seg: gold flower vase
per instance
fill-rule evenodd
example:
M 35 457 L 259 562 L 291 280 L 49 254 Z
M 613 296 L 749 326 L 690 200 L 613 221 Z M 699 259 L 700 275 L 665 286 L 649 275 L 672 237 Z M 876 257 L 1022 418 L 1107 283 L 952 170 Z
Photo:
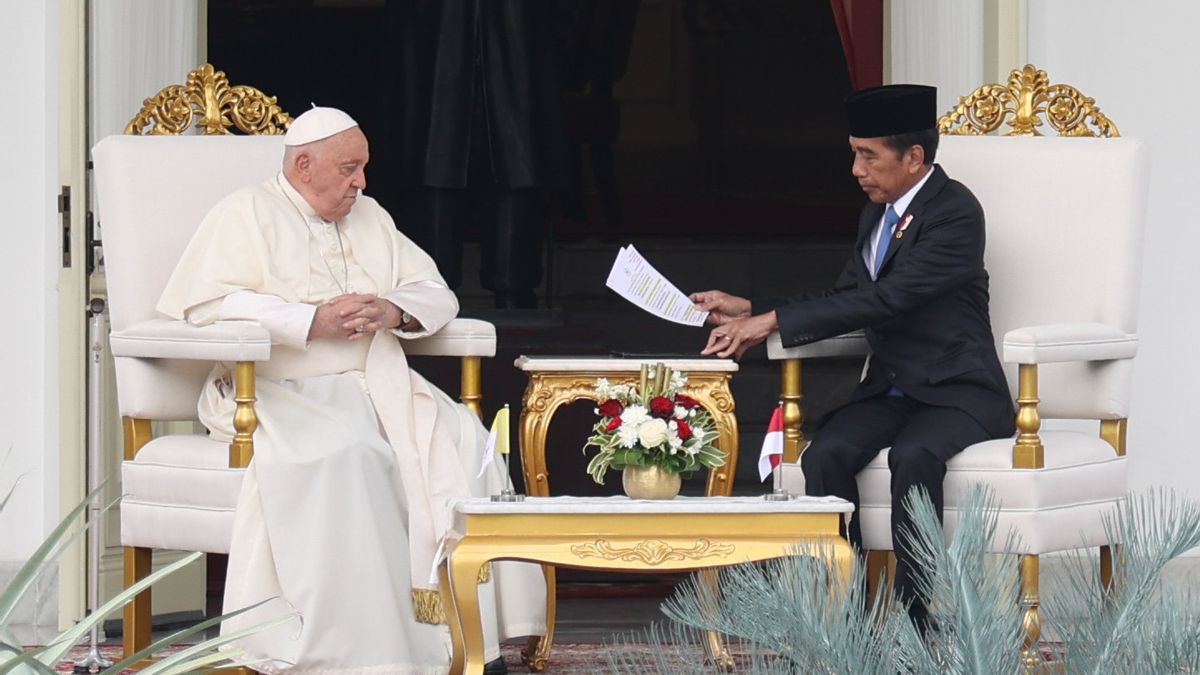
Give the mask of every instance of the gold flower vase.
M 622 480 L 625 494 L 632 499 L 672 499 L 678 495 L 681 487 L 681 478 L 679 474 L 667 471 L 656 465 L 650 466 L 627 466 L 623 469 Z

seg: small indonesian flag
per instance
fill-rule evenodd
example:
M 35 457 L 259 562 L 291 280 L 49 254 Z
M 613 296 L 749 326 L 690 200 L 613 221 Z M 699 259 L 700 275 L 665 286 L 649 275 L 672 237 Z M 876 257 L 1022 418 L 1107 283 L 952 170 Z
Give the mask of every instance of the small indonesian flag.
M 782 415 L 782 406 L 778 406 L 774 411 L 771 417 L 760 454 L 758 465 L 760 476 L 760 481 L 765 481 L 775 468 L 780 464 L 783 452 L 784 442 Z
M 509 422 L 510 418 L 509 406 L 506 404 L 495 416 L 486 442 L 481 464 L 477 478 L 481 477 L 486 469 L 494 460 L 497 454 L 505 455 L 509 454 L 510 444 Z

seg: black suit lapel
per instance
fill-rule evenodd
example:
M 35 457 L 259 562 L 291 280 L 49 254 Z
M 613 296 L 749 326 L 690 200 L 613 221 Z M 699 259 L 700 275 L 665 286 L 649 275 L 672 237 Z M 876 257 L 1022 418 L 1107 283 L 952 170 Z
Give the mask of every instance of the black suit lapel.
M 932 174 L 910 203 L 904 214 L 900 214 L 901 218 L 893 235 L 880 268 L 880 275 L 882 275 L 887 265 L 906 244 L 914 239 L 917 231 L 923 223 L 922 215 L 927 202 L 935 195 L 939 193 L 948 181 L 948 177 L 939 165 L 935 165 L 932 170 Z

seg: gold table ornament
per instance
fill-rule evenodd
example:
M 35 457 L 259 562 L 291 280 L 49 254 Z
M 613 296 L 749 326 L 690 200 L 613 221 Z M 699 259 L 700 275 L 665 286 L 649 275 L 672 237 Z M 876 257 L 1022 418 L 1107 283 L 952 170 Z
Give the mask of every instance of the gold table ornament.
M 738 456 L 738 428 L 733 397 L 729 384 L 733 373 L 738 371 L 738 363 L 727 359 L 688 359 L 581 357 L 552 357 L 520 356 L 513 365 L 527 373 L 529 380 L 522 402 L 520 434 L 520 450 L 527 494 L 539 496 L 550 496 L 549 477 L 545 459 L 546 437 L 552 417 L 560 406 L 580 400 L 596 401 L 595 389 L 597 378 L 607 378 L 611 384 L 637 384 L 642 363 L 661 363 L 675 371 L 687 374 L 688 382 L 679 392 L 696 399 L 712 415 L 718 434 L 717 447 L 726 453 L 725 466 L 710 470 L 706 490 L 707 495 L 730 495 Z
M 484 646 L 476 583 L 480 568 L 494 560 L 515 560 L 567 567 L 627 572 L 700 571 L 705 583 L 714 584 L 716 567 L 796 555 L 823 557 L 836 569 L 838 579 L 848 581 L 855 553 L 839 532 L 839 524 L 853 512 L 851 503 L 833 497 L 801 497 L 785 502 L 768 502 L 756 497 L 683 497 L 662 501 L 641 501 L 620 497 L 531 497 L 520 503 L 498 503 L 482 497 L 452 501 L 451 505 L 458 539 L 444 542 L 447 555 L 439 567 L 444 606 L 455 608 L 448 616 L 454 650 L 450 674 L 480 675 L 483 671 Z M 732 665 L 718 635 L 710 632 L 706 644 L 710 657 L 725 665 Z M 553 616 L 547 616 L 547 634 L 553 634 Z
M 587 357 L 546 357 L 521 355 L 513 364 L 528 374 L 529 381 L 523 397 L 519 437 L 520 453 L 527 495 L 550 496 L 549 475 L 545 457 L 547 432 L 553 415 L 562 405 L 581 400 L 596 401 L 596 380 L 605 377 L 610 383 L 639 385 L 641 365 L 661 363 L 675 371 L 687 374 L 688 383 L 680 392 L 698 401 L 712 416 L 718 436 L 716 446 L 726 454 L 726 465 L 709 470 L 706 495 L 730 495 L 738 457 L 738 428 L 729 380 L 739 367 L 734 360 L 705 358 L 687 359 Z M 546 669 L 554 634 L 553 627 L 556 610 L 556 575 L 553 566 L 546 565 L 544 571 L 547 587 L 547 635 L 531 639 L 523 654 L 523 659 L 535 673 Z

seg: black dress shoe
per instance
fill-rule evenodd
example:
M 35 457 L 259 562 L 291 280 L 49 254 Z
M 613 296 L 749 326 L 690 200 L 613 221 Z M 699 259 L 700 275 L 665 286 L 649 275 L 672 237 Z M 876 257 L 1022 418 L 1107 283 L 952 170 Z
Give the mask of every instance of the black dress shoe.
M 484 675 L 507 675 L 508 671 L 506 663 L 503 657 L 499 657 L 485 664 L 483 672 Z

